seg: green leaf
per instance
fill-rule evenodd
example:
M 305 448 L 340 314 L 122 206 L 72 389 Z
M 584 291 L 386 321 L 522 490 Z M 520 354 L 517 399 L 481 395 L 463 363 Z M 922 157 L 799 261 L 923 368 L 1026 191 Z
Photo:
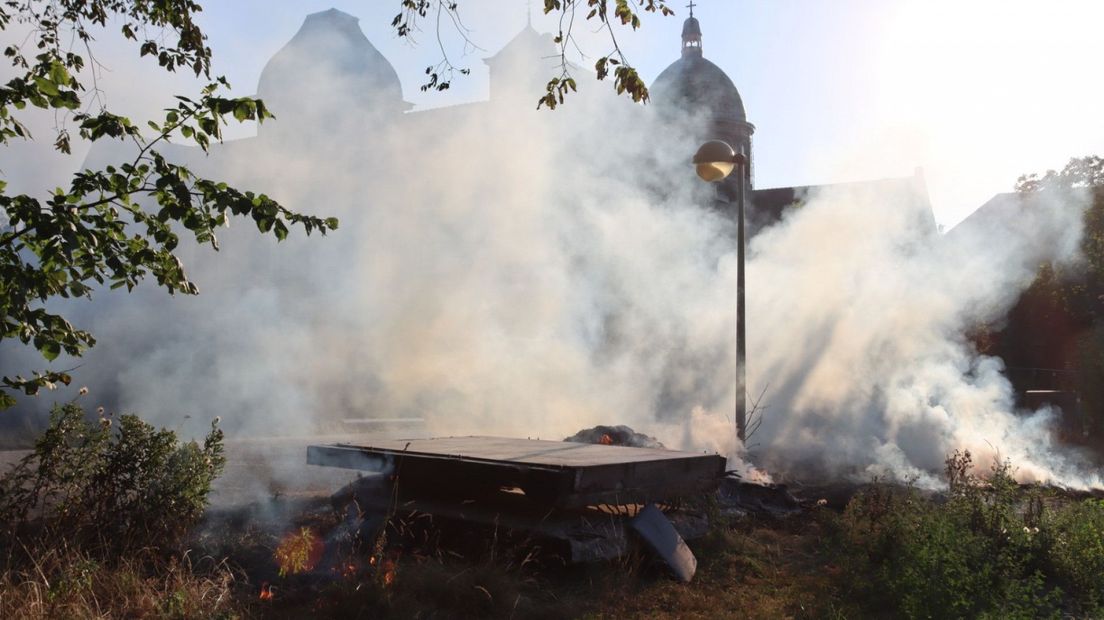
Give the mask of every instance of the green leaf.
M 60 92 L 56 84 L 46 77 L 35 77 L 34 79 L 35 85 L 40 92 L 48 96 L 57 96 Z
M 56 342 L 51 341 L 42 344 L 39 349 L 43 356 L 48 361 L 53 361 L 60 355 L 60 345 Z
M 57 60 L 55 60 L 50 64 L 49 75 L 50 79 L 56 84 L 61 85 L 68 84 L 70 80 L 70 76 L 64 64 Z

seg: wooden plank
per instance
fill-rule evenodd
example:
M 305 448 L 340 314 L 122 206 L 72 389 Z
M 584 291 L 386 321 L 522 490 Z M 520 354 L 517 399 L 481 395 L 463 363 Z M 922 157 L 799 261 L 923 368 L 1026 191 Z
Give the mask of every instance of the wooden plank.
M 578 507 L 598 503 L 636 503 L 681 497 L 714 489 L 723 475 L 726 460 L 721 456 L 667 450 L 492 437 L 450 437 L 446 438 L 374 441 L 372 446 L 359 445 L 312 446 L 308 448 L 308 463 L 391 473 L 401 478 L 400 488 L 422 496 L 471 495 L 505 486 L 519 486 L 533 502 L 561 507 Z
M 452 457 L 564 467 L 585 467 L 599 465 L 676 459 L 703 456 L 698 453 L 648 448 L 634 448 L 622 446 L 572 443 L 556 441 L 480 436 L 418 439 L 383 439 L 376 441 L 370 446 L 359 446 L 379 452 L 402 452 L 406 454 L 428 454 Z

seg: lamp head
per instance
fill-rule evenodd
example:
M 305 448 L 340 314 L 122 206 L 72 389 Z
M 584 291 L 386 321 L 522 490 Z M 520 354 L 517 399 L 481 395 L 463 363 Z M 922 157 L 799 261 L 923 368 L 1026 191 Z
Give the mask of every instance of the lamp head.
M 712 140 L 703 144 L 694 155 L 693 160 L 698 176 L 708 182 L 719 182 L 726 178 L 737 165 L 743 166 L 746 162 L 746 157 L 742 154 L 737 153 L 728 143 L 717 140 Z

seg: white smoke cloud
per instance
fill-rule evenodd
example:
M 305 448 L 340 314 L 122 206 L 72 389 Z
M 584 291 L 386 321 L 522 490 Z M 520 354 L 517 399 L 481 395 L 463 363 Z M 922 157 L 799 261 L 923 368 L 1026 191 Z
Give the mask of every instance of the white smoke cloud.
M 939 470 L 948 452 L 969 448 L 982 468 L 994 458 L 1010 458 L 1024 477 L 1080 486 L 1100 484 L 1096 477 L 1087 477 L 1051 442 L 1048 411 L 1025 416 L 1014 411 L 1014 393 L 999 359 L 979 355 L 964 334 L 973 327 L 1002 318 L 1044 260 L 1073 261 L 1081 231 L 1082 197 L 1041 197 L 1018 209 L 1007 209 L 986 223 L 940 237 L 919 231 L 912 207 L 879 193 L 842 188 L 824 190 L 776 226 L 759 235 L 752 244 L 749 282 L 751 385 L 770 383 L 771 413 L 763 419 L 761 458 L 782 468 L 823 467 L 861 477 L 873 473 L 918 476 L 920 484 L 935 484 L 929 473 Z
M 342 229 L 324 240 L 296 235 L 280 246 L 238 221 L 224 233 L 221 253 L 187 247 L 184 258 L 203 294 L 195 298 L 169 298 L 149 285 L 132 295 L 99 293 L 92 304 L 67 306 L 101 341 L 86 357 L 76 380 L 110 405 L 173 427 L 200 430 L 216 415 L 237 435 L 286 435 L 336 430 L 347 417 L 424 417 L 432 434 L 489 434 L 560 438 L 597 424 L 627 424 L 676 448 L 716 451 L 790 476 L 819 473 L 863 477 L 882 472 L 932 485 L 947 453 L 959 448 L 1011 458 L 1025 477 L 1074 485 L 1098 485 L 1049 440 L 1047 413 L 1018 414 L 999 360 L 977 355 L 962 334 L 976 322 L 1002 317 L 1045 256 L 1068 260 L 1075 251 L 1080 223 L 1075 201 L 1044 205 L 977 238 L 937 236 L 918 225 L 917 205 L 890 193 L 842 188 L 820 192 L 751 241 L 748 266 L 749 386 L 766 404 L 762 425 L 747 449 L 737 444 L 730 414 L 734 400 L 735 257 L 729 221 L 698 205 L 710 190 L 691 176 L 689 132 L 654 127 L 639 109 L 592 87 L 553 113 L 497 103 L 378 118 L 369 111 L 324 119 L 216 148 L 210 158 L 178 152 L 202 172 L 268 193 L 295 210 L 341 217 Z M 5 373 L 35 366 L 25 353 L 5 354 Z M 303 91 L 337 88 L 320 69 Z M 295 123 L 293 111 L 276 109 L 280 123 Z

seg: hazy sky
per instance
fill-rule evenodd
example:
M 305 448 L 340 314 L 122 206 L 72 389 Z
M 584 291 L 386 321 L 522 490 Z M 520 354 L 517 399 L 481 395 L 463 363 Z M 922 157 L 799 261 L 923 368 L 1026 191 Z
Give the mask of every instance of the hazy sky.
M 1097 32 L 1104 21 L 1104 3 L 1097 0 L 1018 1 L 1014 0 L 702 0 L 695 11 L 702 23 L 705 56 L 727 72 L 743 96 L 755 134 L 756 186 L 802 185 L 911 175 L 917 166 L 924 169 L 937 220 L 949 228 L 996 192 L 1008 191 L 1020 173 L 1062 166 L 1070 156 L 1104 153 L 1104 85 L 1098 77 L 1104 42 Z M 407 100 L 425 108 L 486 98 L 487 74 L 481 59 L 493 54 L 526 24 L 526 0 L 461 0 L 460 7 L 473 41 L 482 48 L 464 55 L 463 45 L 449 45 L 459 65 L 471 67 L 472 75 L 456 78 L 449 93 L 421 93 L 424 67 L 440 58 L 430 20 L 414 46 L 395 35 L 389 23 L 398 11 L 399 1 L 331 0 L 206 2 L 202 21 L 215 54 L 215 71 L 228 77 L 238 93 L 252 94 L 264 63 L 295 34 L 306 14 L 334 7 L 359 17 L 362 30 L 398 70 Z M 148 116 L 170 102 L 168 94 L 195 88 L 187 79 L 165 77 L 114 38 L 114 31 L 95 44 L 99 59 L 108 69 L 101 82 L 110 104 L 127 113 Z M 678 0 L 676 18 L 646 17 L 639 33 L 618 32 L 623 49 L 648 83 L 679 55 L 680 29 L 687 10 Z M 57 162 L 42 144 L 13 160 L 12 152 L 0 158 L 8 177 L 45 162 Z M 584 52 L 593 58 L 608 52 L 608 39 L 586 23 L 576 29 Z M 534 1 L 533 22 L 538 31 L 555 32 L 557 21 L 540 13 L 540 1 Z

